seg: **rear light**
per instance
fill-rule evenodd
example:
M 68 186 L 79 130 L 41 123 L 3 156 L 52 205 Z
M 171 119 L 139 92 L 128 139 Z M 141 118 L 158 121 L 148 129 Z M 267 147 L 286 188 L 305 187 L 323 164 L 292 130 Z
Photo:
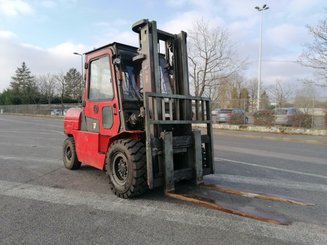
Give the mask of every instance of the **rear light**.
M 226 114 L 228 115 L 226 116 L 231 117 L 232 115 L 232 113 L 230 112 Z

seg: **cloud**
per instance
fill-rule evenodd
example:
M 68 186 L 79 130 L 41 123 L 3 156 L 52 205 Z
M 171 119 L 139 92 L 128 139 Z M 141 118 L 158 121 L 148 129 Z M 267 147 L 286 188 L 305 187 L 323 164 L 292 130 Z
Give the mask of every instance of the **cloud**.
M 262 63 L 262 82 L 264 89 L 276 83 L 276 80 L 279 80 L 292 86 L 297 86 L 299 80 L 307 78 L 312 78 L 312 69 L 303 66 L 296 62 L 294 57 L 290 55 L 286 55 L 275 56 L 271 56 L 267 59 L 263 58 Z M 258 66 L 258 60 L 256 60 L 251 63 L 250 69 L 246 73 L 247 77 L 257 78 Z
M 98 34 L 96 36 L 93 43 L 94 43 L 92 48 L 96 48 L 100 47 L 109 43 L 117 42 L 133 46 L 138 46 L 138 35 L 131 30 L 131 21 L 129 21 L 125 19 L 114 19 L 113 21 L 109 22 L 97 22 L 93 24 L 95 29 Z
M 325 6 L 321 6 L 321 1 L 317 0 L 290 0 L 292 1 L 288 1 L 287 8 L 288 6 L 289 11 L 299 14 L 305 12 L 312 11 L 310 10 L 314 7 L 320 6 L 323 7 Z
M 34 12 L 34 11 L 31 5 L 25 1 L 23 0 L 0 0 L 0 14 L 2 14 L 5 16 L 15 16 L 29 14 L 33 14 Z
M 296 26 L 292 24 L 282 24 L 277 26 L 276 26 L 267 30 L 267 32 L 268 40 L 272 41 L 275 45 L 286 47 L 287 46 L 302 45 L 300 44 L 304 43 L 304 39 L 306 36 L 307 31 L 304 27 L 298 26 Z
M 52 8 L 56 6 L 57 4 L 55 1 L 47 0 L 43 1 L 40 2 L 41 6 L 48 8 Z
M 7 39 L 11 39 L 16 37 L 16 34 L 12 32 L 8 31 L 4 31 L 0 30 L 0 38 Z
M 201 13 L 200 13 L 196 11 L 188 11 L 190 12 L 185 12 L 179 15 L 175 18 L 163 24 L 162 26 L 159 24 L 158 28 L 172 33 L 178 33 L 182 30 L 186 31 L 191 30 L 193 25 L 196 20 L 201 18 L 202 17 Z
M 98 26 L 102 28 L 111 28 L 112 26 L 119 27 L 125 26 L 129 26 L 131 25 L 130 21 L 129 21 L 125 19 L 114 19 L 113 21 L 109 22 L 97 22 L 96 21 L 95 26 Z
M 75 55 L 73 55 L 73 52 L 82 52 L 90 49 L 81 44 L 69 42 L 67 42 L 45 49 L 30 44 L 22 43 L 15 39 L 5 38 L 0 36 L 0 53 L 6 59 L 0 59 L 0 65 L 1 69 L 0 78 L 0 92 L 5 89 L 8 88 L 11 80 L 11 76 L 13 76 L 17 67 L 20 67 L 23 61 L 26 62 L 27 67 L 30 68 L 33 75 L 38 75 L 50 73 L 56 74 L 60 72 L 66 72 L 72 67 L 81 68 L 81 59 Z
M 47 51 L 51 54 L 58 57 L 71 57 L 71 55 L 75 52 L 81 53 L 87 49 L 85 45 L 81 44 L 78 44 L 70 42 L 66 42 L 62 43 L 53 47 L 49 48 Z
M 277 79 L 278 79 L 289 82 L 295 82 L 299 79 L 307 76 L 307 75 L 310 71 L 310 69 L 302 66 L 294 61 L 288 60 L 284 59 L 280 59 L 270 60 L 266 62 L 263 62 L 263 75 L 268 83 L 272 83 Z
M 189 12 L 185 12 L 178 15 L 174 18 L 167 22 L 162 25 L 161 26 L 159 22 L 158 28 L 171 33 L 178 33 L 183 30 L 184 31 L 188 32 L 192 30 L 195 22 L 202 19 L 205 21 L 210 21 L 207 23 L 211 26 L 209 27 L 223 26 L 223 22 L 224 22 L 221 18 L 213 16 L 208 15 L 204 15 L 199 11 L 187 11 Z
M 220 8 L 224 9 L 225 14 L 231 18 L 235 18 L 239 17 L 244 18 L 255 18 L 256 13 L 254 8 L 257 4 L 259 6 L 262 5 L 256 2 L 250 3 L 248 2 L 250 1 L 238 0 L 232 0 L 234 1 L 228 0 L 222 0 Z
M 212 0 L 168 0 L 168 5 L 174 7 L 183 7 L 192 5 L 198 8 L 208 8 L 214 4 L 214 1 Z

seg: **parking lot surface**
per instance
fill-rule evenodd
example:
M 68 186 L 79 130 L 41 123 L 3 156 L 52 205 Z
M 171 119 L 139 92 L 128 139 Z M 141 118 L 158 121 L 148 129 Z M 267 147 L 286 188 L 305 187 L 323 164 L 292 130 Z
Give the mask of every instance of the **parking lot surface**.
M 238 216 L 201 207 L 166 197 L 161 190 L 151 191 L 139 198 L 130 200 L 118 199 L 109 189 L 107 178 L 103 172 L 84 165 L 78 171 L 70 171 L 64 168 L 62 161 L 62 143 L 65 138 L 62 120 L 21 116 L 0 115 L 0 244 L 228 244 L 327 244 L 327 157 L 326 144 L 313 144 L 299 140 L 295 142 L 261 137 L 244 137 L 232 131 L 215 131 L 214 136 L 215 162 L 215 174 L 206 177 L 207 182 L 248 191 L 265 193 L 296 198 L 315 204 L 314 206 L 295 205 L 221 193 L 216 195 L 221 201 L 249 209 L 281 214 L 293 222 L 289 225 L 277 225 Z

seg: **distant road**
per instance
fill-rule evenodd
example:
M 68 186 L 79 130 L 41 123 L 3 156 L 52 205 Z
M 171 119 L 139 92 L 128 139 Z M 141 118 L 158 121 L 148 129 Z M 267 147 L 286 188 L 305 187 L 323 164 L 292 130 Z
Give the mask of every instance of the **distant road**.
M 294 222 L 288 226 L 275 225 L 204 208 L 165 197 L 160 190 L 152 191 L 137 199 L 123 201 L 112 194 L 108 187 L 107 178 L 103 172 L 84 165 L 77 171 L 66 170 L 62 163 L 62 143 L 65 137 L 62 130 L 63 124 L 62 120 L 21 116 L 0 115 L 0 244 L 223 244 L 327 244 L 327 156 L 326 145 L 284 141 L 257 137 L 245 137 L 232 131 L 215 131 L 214 140 L 216 174 L 206 177 L 206 180 L 220 185 L 253 191 L 292 197 L 317 204 L 312 207 L 301 206 L 241 197 L 224 194 L 217 194 L 222 201 L 252 209 L 260 209 L 285 215 Z

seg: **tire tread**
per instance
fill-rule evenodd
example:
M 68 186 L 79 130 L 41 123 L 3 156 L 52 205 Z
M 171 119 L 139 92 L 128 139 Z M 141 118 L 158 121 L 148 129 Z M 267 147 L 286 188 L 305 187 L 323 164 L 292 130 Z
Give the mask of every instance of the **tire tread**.
M 125 198 L 130 198 L 135 197 L 142 194 L 147 190 L 145 162 L 146 157 L 145 156 L 145 148 L 143 143 L 138 140 L 130 139 L 124 139 L 122 140 L 118 140 L 112 143 L 107 152 L 105 170 L 109 178 L 109 184 L 110 188 L 118 197 Z M 109 174 L 110 176 L 110 155 L 112 150 L 119 146 L 119 145 L 126 149 L 128 155 L 132 163 L 132 167 L 131 170 L 133 171 L 131 184 L 125 192 L 121 192 L 117 190 L 114 184 L 111 180 Z

